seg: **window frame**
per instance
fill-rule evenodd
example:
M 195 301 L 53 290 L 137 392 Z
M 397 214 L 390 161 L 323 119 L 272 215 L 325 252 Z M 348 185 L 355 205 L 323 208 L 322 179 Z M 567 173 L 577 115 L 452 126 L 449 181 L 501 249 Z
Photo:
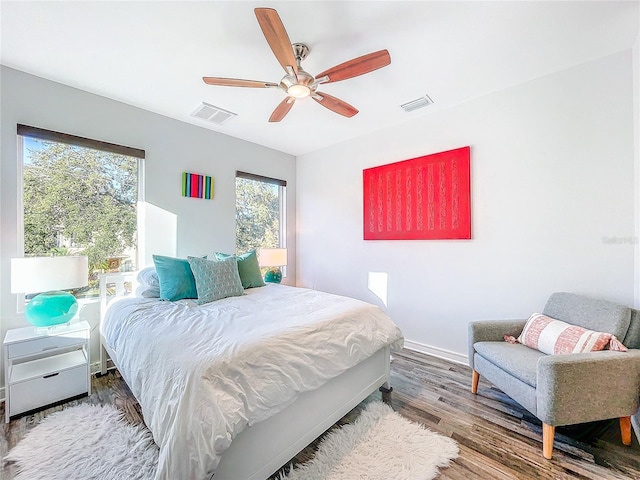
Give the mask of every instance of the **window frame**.
M 17 233 L 16 257 L 24 257 L 24 138 L 28 137 L 52 142 L 56 142 L 128 156 L 137 159 L 138 191 L 137 210 L 145 200 L 144 163 L 146 156 L 145 150 L 59 132 L 21 124 L 17 124 L 17 187 L 17 218 L 16 227 Z M 24 294 L 17 294 L 17 313 L 24 312 L 25 298 Z M 138 215 L 137 228 L 137 243 L 139 243 L 140 235 L 140 228 L 143 226 Z M 140 245 L 138 244 L 136 250 L 136 265 L 140 266 Z
M 287 181 L 285 180 L 274 178 L 237 170 L 235 177 L 236 181 L 239 178 L 267 183 L 278 186 L 279 212 L 280 210 L 279 227 L 279 244 L 277 248 L 287 248 L 287 239 L 286 235 L 287 231 L 287 212 L 286 203 L 287 205 L 286 191 Z M 286 277 L 286 266 L 280 268 L 284 277 Z M 237 207 L 237 194 L 236 196 L 236 209 Z M 237 229 L 235 233 L 237 234 Z
M 17 135 L 23 137 L 27 136 L 33 138 L 78 146 L 95 149 L 128 156 L 140 159 L 145 159 L 145 150 L 134 148 L 88 138 L 34 127 L 21 124 L 17 124 Z

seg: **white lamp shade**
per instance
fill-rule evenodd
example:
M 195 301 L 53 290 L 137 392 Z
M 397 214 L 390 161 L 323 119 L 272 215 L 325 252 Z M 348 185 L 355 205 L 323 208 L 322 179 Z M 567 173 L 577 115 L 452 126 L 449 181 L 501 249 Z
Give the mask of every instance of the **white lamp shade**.
M 258 253 L 258 261 L 260 267 L 266 267 L 287 266 L 287 248 L 278 248 L 270 249 L 264 248 L 266 249 L 260 249 Z
M 53 257 L 27 257 L 11 259 L 11 293 L 38 293 L 56 290 L 63 290 L 81 287 L 88 285 L 88 256 L 61 256 Z

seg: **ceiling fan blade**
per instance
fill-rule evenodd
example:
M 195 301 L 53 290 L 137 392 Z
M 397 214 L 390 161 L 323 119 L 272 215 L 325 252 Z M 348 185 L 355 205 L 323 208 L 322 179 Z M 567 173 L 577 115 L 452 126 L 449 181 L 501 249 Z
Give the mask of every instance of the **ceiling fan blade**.
M 295 102 L 295 97 L 287 97 L 279 104 L 273 112 L 270 118 L 269 117 L 269 122 L 278 122 L 282 120 L 287 114 L 290 110 Z
M 328 77 L 327 81 L 320 81 L 320 83 L 329 83 L 343 80 L 365 74 L 388 65 L 392 62 L 388 50 L 381 50 L 351 60 L 324 71 L 316 76 L 316 80 L 322 80 L 322 77 Z
M 270 88 L 277 87 L 279 85 L 271 82 L 267 82 L 248 80 L 227 78 L 211 77 L 203 77 L 203 82 L 209 85 L 228 86 L 240 87 L 259 88 Z
M 287 67 L 290 67 L 296 75 L 298 71 L 294 53 L 289 37 L 281 20 L 276 10 L 269 8 L 256 8 L 254 11 L 256 15 L 258 22 L 267 41 L 274 54 L 281 65 L 287 73 L 291 73 Z
M 356 108 L 341 100 L 337 98 L 321 92 L 316 92 L 312 98 L 317 102 L 323 106 L 337 113 L 347 117 L 352 117 L 359 112 Z

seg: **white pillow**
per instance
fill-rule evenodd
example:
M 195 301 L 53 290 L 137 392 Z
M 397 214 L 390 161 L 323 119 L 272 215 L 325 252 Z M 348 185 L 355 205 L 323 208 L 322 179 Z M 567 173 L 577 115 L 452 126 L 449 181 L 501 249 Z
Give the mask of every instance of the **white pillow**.
M 154 265 L 140 270 L 137 276 L 137 281 L 141 287 L 142 286 L 155 287 L 159 289 L 159 279 Z
M 150 298 L 160 298 L 160 291 L 159 287 L 155 287 L 146 285 L 139 285 L 135 291 L 135 296 L 139 297 Z
M 160 298 L 160 294 L 159 279 L 155 267 L 151 266 L 140 270 L 136 278 L 138 285 L 135 290 L 135 295 L 139 297 L 150 298 Z

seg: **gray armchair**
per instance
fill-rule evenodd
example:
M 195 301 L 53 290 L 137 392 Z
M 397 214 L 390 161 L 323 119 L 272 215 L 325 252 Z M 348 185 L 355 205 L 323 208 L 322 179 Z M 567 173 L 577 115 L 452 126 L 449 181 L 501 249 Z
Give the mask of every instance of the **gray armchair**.
M 476 395 L 480 376 L 484 377 L 528 410 L 542 421 L 543 455 L 549 460 L 552 456 L 555 427 L 614 418 L 619 418 L 622 440 L 625 445 L 631 445 L 631 417 L 638 409 L 640 393 L 640 312 L 622 305 L 569 293 L 554 293 L 549 299 L 542 313 L 556 319 L 592 330 L 612 333 L 629 348 L 628 352 L 605 351 L 562 355 L 548 355 L 520 344 L 510 344 L 503 340 L 504 335 L 519 336 L 527 320 L 485 321 L 469 323 L 469 363 L 473 370 L 472 391 Z

